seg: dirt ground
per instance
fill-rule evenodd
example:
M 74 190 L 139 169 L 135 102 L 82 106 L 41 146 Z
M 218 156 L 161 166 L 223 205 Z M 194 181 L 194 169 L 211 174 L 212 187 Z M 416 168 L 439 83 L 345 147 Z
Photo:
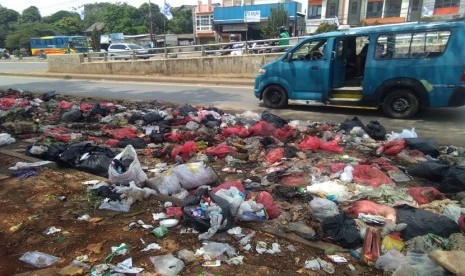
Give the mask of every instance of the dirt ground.
M 133 258 L 133 266 L 143 268 L 150 275 L 156 275 L 148 257 L 170 253 L 176 256 L 179 250 L 186 249 L 194 251 L 202 246 L 202 242 L 198 240 L 197 234 L 181 234 L 181 230 L 189 226 L 181 224 L 169 230 L 168 237 L 158 238 L 143 228 L 129 229 L 129 223 L 141 220 L 156 227 L 151 214 L 163 212 L 163 203 L 152 198 L 134 204 L 129 213 L 123 213 L 97 209 L 102 199 L 88 192 L 82 182 L 95 179 L 106 180 L 96 176 L 71 169 L 57 168 L 40 168 L 38 175 L 22 180 L 11 177 L 0 182 L 0 198 L 2 207 L 0 213 L 0 275 L 55 275 L 62 268 L 68 265 L 79 256 L 88 255 L 88 265 L 102 264 L 111 251 L 111 247 L 125 243 L 130 245 L 130 251 L 124 256 L 115 256 L 111 262 L 115 264 L 129 257 Z M 254 248 L 257 241 L 265 241 L 270 247 L 273 242 L 279 243 L 281 252 L 274 255 L 268 254 L 260 255 L 253 250 L 239 254 L 245 256 L 243 265 L 231 266 L 224 263 L 219 267 L 202 267 L 204 260 L 200 258 L 186 265 L 180 275 L 302 275 L 317 275 L 326 273 L 301 270 L 306 261 L 318 257 L 325 259 L 324 252 L 293 240 L 273 235 L 263 231 L 258 231 L 251 243 Z M 18 260 L 27 251 L 39 251 L 61 258 L 50 268 L 40 270 Z M 347 265 L 336 265 L 336 275 L 374 275 L 379 273 L 371 268 L 358 263 L 358 261 L 345 252 L 338 255 L 346 257 L 355 268 L 357 272 L 352 272 Z M 211 240 L 227 243 L 239 249 L 238 240 L 230 235 L 224 233 L 215 235 Z M 2 170 L 22 160 L 11 156 L 3 156 L 0 160 Z M 146 244 L 157 242 L 163 249 L 146 252 L 140 252 L 145 246 L 142 241 Z M 52 225 L 62 231 L 48 236 L 44 233 Z M 243 232 L 248 233 L 255 229 L 259 229 L 260 225 L 243 228 Z M 91 218 L 89 222 L 76 219 L 87 213 Z M 290 245 L 294 247 L 294 252 L 287 249 Z

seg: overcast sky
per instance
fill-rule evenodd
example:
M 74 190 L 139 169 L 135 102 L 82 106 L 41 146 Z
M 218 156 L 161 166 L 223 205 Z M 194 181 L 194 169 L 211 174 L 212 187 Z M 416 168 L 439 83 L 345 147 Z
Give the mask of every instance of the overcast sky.
M 37 2 L 28 0 L 0 0 L 0 5 L 9 9 L 15 10 L 20 13 L 25 9 L 33 5 L 38 8 L 42 16 L 47 16 L 61 10 L 74 11 L 73 8 L 77 9 L 81 6 L 85 4 L 89 4 L 103 2 L 115 3 L 119 2 L 122 3 L 126 3 L 137 8 L 146 1 L 148 4 L 148 0 L 119 0 L 100 1 L 92 0 L 45 0 Z M 171 6 L 176 7 L 184 4 L 189 5 L 196 5 L 198 0 L 166 0 Z M 156 4 L 162 7 L 164 3 L 164 0 L 151 0 L 151 3 Z

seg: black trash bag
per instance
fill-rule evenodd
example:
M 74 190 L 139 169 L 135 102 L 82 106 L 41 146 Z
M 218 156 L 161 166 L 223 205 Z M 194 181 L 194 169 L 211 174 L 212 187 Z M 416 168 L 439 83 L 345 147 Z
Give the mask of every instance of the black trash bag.
M 182 116 L 187 116 L 191 113 L 194 113 L 192 114 L 197 115 L 197 109 L 190 105 L 187 105 L 187 104 L 179 108 L 179 114 Z
M 354 219 L 347 215 L 343 213 L 326 219 L 322 223 L 322 227 L 325 239 L 329 239 L 330 241 L 339 245 L 345 248 L 350 248 L 348 249 L 357 248 L 362 246 L 362 241 L 360 237 L 360 233 L 358 228 Z
M 76 110 L 71 110 L 63 113 L 61 117 L 61 122 L 78 122 L 82 120 L 83 116 L 83 114 L 81 110 L 74 109 Z
M 206 124 L 211 121 L 218 123 L 218 127 L 221 123 L 221 119 L 216 119 L 212 114 L 208 114 L 202 119 L 201 124 Z
M 267 147 L 274 144 L 276 140 L 272 137 L 265 137 L 260 139 L 260 144 L 264 147 L 266 148 Z
M 164 137 L 163 133 L 152 132 L 149 136 L 151 142 L 157 144 L 165 143 L 164 142 Z
M 208 121 L 205 123 L 204 124 L 206 127 L 212 129 L 220 126 L 221 124 L 221 122 L 214 120 L 210 121 Z
M 91 144 L 86 142 L 83 142 L 70 145 L 63 151 L 55 161 L 56 161 L 59 166 L 66 167 L 75 168 L 83 171 L 101 176 L 108 177 L 108 169 L 113 159 L 117 154 L 117 153 L 108 148 L 97 146 Z
M 438 157 L 440 153 L 439 151 L 439 147 L 437 143 L 434 139 L 430 138 L 407 138 L 405 139 L 407 146 L 411 149 L 418 150 L 425 154 L 425 155 L 429 155 L 434 158 Z
M 415 176 L 425 178 L 432 181 L 438 182 L 442 181 L 443 178 L 451 166 L 444 164 L 438 162 L 430 161 L 426 162 L 418 163 L 413 169 L 409 169 L 408 172 L 411 176 Z
M 143 119 L 146 124 L 150 124 L 150 123 L 162 121 L 164 119 L 162 115 L 161 115 L 157 112 L 151 112 L 144 115 L 143 114 Z
M 288 124 L 288 121 L 278 116 L 267 111 L 264 111 L 261 115 L 261 120 L 265 121 L 272 124 L 277 128 L 281 128 Z
M 296 147 L 287 145 L 285 146 L 284 147 L 284 157 L 287 158 L 293 158 L 297 156 L 297 151 L 298 151 Z
M 121 194 L 115 192 L 108 186 L 105 185 L 101 186 L 96 189 L 92 189 L 91 192 L 96 195 L 104 198 L 108 198 L 114 201 L 120 200 L 120 198 Z
M 53 144 L 49 146 L 48 146 L 46 151 L 40 154 L 35 154 L 31 152 L 31 147 L 32 149 L 33 145 L 27 147 L 26 150 L 26 155 L 28 155 L 39 159 L 51 161 L 56 161 L 61 153 L 66 150 L 67 146 L 68 145 L 58 144 Z
M 402 238 L 407 241 L 418 236 L 422 236 L 431 233 L 447 238 L 452 234 L 460 232 L 458 224 L 446 216 L 436 214 L 422 209 L 418 209 L 407 205 L 402 205 L 396 208 L 397 218 L 397 224 L 402 223 L 406 223 L 407 227 L 401 231 Z
M 129 119 L 128 118 L 128 123 L 130 124 L 134 124 L 137 122 L 135 121 L 144 120 L 143 115 L 139 113 L 133 113 Z
M 98 115 L 100 115 L 102 117 L 108 116 L 109 110 L 105 108 L 103 108 L 99 105 L 97 105 L 91 110 L 88 116 L 90 118 L 92 118 Z
M 445 193 L 457 193 L 465 191 L 465 168 L 457 166 L 451 166 L 444 176 L 443 180 L 442 181 L 437 188 L 442 192 Z
M 385 127 L 381 125 L 378 121 L 370 121 L 364 129 L 365 131 L 372 139 L 377 140 L 385 140 L 386 132 L 386 131 Z
M 99 151 L 94 151 L 86 155 L 83 159 L 76 162 L 74 167 L 79 170 L 104 177 L 108 177 L 108 169 L 113 159 L 108 153 Z
M 182 205 L 183 217 L 189 225 L 198 231 L 202 233 L 207 231 L 211 226 L 209 217 L 194 215 L 194 212 L 198 211 L 200 207 L 200 202 L 204 196 L 209 196 L 213 202 L 219 205 L 222 210 L 223 219 L 221 224 L 226 226 L 220 228 L 217 232 L 222 232 L 226 231 L 231 228 L 233 222 L 233 218 L 230 210 L 228 202 L 222 198 L 214 195 L 209 192 L 208 188 L 204 187 L 199 187 L 194 195 L 189 196 L 184 200 Z
M 349 132 L 355 127 L 360 127 L 365 130 L 365 126 L 357 116 L 354 116 L 351 120 L 347 119 L 343 122 L 340 125 L 338 131 L 341 130 L 345 130 L 343 131 Z
M 144 149 L 147 147 L 147 143 L 144 139 L 140 138 L 123 138 L 123 139 L 119 141 L 116 145 L 117 148 L 124 148 L 128 145 L 132 145 L 135 149 Z
M 42 96 L 42 100 L 45 102 L 50 101 L 50 100 L 55 98 L 57 96 L 56 91 L 51 91 L 44 93 Z

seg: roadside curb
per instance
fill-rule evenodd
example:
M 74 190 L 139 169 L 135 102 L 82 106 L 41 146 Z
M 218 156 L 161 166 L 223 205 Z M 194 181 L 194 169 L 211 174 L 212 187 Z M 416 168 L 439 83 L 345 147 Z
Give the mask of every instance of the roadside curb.
M 148 75 L 144 76 L 124 75 L 119 75 L 79 74 L 57 73 L 44 72 L 42 73 L 20 72 L 0 72 L 0 75 L 7 76 L 14 76 L 50 78 L 69 79 L 101 80 L 124 81 L 132 81 L 155 82 L 161 82 L 191 84 L 221 85 L 248 86 L 254 86 L 254 79 L 250 78 L 240 78 L 242 79 L 234 78 L 220 77 L 216 78 L 194 77 L 184 77 L 162 76 L 152 76 Z

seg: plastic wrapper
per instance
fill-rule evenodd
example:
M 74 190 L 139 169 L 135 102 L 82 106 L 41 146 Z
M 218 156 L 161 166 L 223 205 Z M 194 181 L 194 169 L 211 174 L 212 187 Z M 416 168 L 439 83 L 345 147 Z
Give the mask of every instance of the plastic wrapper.
M 309 208 L 311 212 L 313 217 L 314 217 L 321 222 L 325 219 L 330 217 L 334 217 L 335 215 L 339 214 L 339 210 L 337 204 L 334 202 L 330 200 L 322 198 L 316 197 L 315 197 L 310 201 L 309 206 Z
M 150 260 L 154 266 L 156 272 L 164 276 L 170 276 L 177 275 L 181 272 L 184 267 L 184 262 L 181 260 L 175 257 L 171 254 L 166 254 L 168 255 L 154 256 L 150 257 Z
M 42 268 L 47 267 L 55 263 L 60 260 L 60 258 L 44 253 L 37 251 L 30 251 L 25 253 L 18 259 L 28 264 L 38 268 Z

